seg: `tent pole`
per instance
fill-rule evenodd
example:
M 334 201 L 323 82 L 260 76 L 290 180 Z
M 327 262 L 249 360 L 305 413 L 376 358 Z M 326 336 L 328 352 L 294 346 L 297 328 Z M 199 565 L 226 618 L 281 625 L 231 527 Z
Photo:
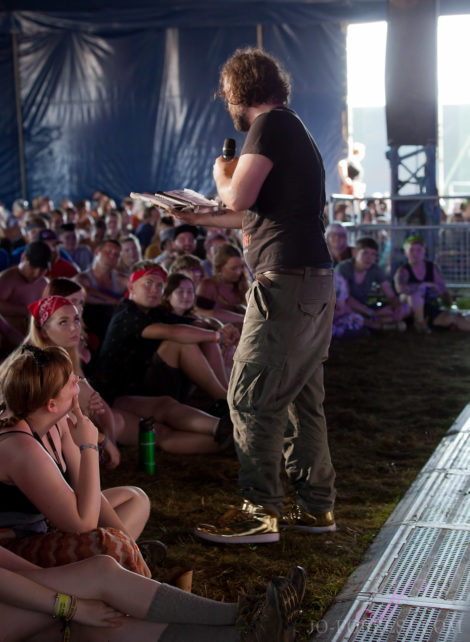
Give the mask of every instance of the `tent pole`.
M 257 23 L 256 28 L 256 29 L 257 48 L 262 49 L 263 47 L 263 36 L 262 25 Z
M 19 66 L 18 37 L 18 33 L 12 33 L 12 40 L 13 65 L 14 75 L 14 81 L 16 105 L 16 112 L 18 136 L 18 147 L 20 170 L 22 199 L 28 200 L 26 175 L 25 154 L 22 112 L 20 75 Z

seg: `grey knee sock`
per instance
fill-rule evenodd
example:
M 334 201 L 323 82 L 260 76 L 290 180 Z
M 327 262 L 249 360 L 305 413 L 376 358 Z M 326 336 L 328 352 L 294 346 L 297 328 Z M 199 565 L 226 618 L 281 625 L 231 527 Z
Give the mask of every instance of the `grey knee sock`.
M 225 625 L 234 625 L 237 614 L 237 605 L 233 603 L 224 603 L 197 596 L 162 583 L 156 592 L 148 610 L 146 619 L 154 622 L 171 623 L 206 624 L 213 627 Z
M 233 626 L 213 626 L 203 625 L 181 624 L 170 624 L 159 638 L 159 642 L 239 642 L 240 638 L 237 629 Z

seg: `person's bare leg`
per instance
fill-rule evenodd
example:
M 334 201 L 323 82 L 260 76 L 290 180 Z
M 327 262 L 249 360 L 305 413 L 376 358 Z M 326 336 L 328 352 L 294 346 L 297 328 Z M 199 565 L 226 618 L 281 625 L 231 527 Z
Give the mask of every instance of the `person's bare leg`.
M 422 295 L 419 291 L 415 292 L 407 297 L 407 301 L 412 310 L 414 321 L 418 323 L 424 323 L 424 299 Z
M 124 419 L 124 429 L 120 431 L 119 442 L 126 444 L 137 444 L 138 424 L 140 417 L 153 416 L 158 423 L 166 425 L 175 430 L 198 433 L 206 435 L 213 435 L 218 422 L 218 418 L 193 407 L 183 404 L 169 396 L 149 397 L 133 396 L 117 397 L 114 403 L 114 408 L 118 410 Z M 125 433 L 125 440 L 121 439 Z
M 226 387 L 228 387 L 228 381 L 224 361 L 223 356 L 218 344 L 214 343 L 200 343 L 200 348 L 217 377 L 220 383 Z
M 452 315 L 452 313 L 448 311 L 442 311 L 433 321 L 433 325 L 441 327 L 448 327 L 454 324 L 459 330 L 466 331 L 470 331 L 470 321 L 462 315 Z
M 135 539 L 139 537 L 150 515 L 150 502 L 148 496 L 140 488 L 129 486 L 124 486 L 107 489 L 102 491 L 104 495 L 113 507 L 119 518 L 125 525 L 128 533 Z
M 163 451 L 175 454 L 201 454 L 218 452 L 220 446 L 214 441 L 213 430 L 207 430 L 204 432 L 177 430 L 172 429 L 168 425 L 155 422 L 155 445 Z M 125 410 L 121 407 L 119 411 L 125 419 L 126 430 L 121 435 L 119 439 L 121 444 L 136 445 L 138 442 L 138 425 L 139 419 L 136 415 Z M 151 409 L 144 406 L 141 411 L 143 416 L 152 416 Z M 212 421 L 213 426 L 217 425 L 218 419 L 207 415 Z
M 158 350 L 158 354 L 169 366 L 180 369 L 185 373 L 188 378 L 205 392 L 213 399 L 225 398 L 227 393 L 227 387 L 222 385 L 205 357 L 201 351 L 198 344 L 180 344 L 168 341 L 164 341 L 160 346 Z

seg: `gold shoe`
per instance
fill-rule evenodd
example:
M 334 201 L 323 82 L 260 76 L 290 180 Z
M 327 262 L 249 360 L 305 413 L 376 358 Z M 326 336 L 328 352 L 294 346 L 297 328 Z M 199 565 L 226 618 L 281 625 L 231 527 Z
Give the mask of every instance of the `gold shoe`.
M 313 533 L 319 533 L 335 531 L 336 527 L 333 510 L 323 514 L 311 514 L 302 506 L 296 503 L 292 503 L 285 511 L 279 520 L 279 525 L 281 529 L 295 529 Z
M 243 500 L 242 506 L 238 508 L 232 508 L 223 515 L 216 524 L 200 524 L 194 531 L 195 535 L 205 540 L 216 543 L 229 544 L 248 544 L 276 542 L 280 539 L 277 514 L 261 506 L 254 505 L 249 500 Z

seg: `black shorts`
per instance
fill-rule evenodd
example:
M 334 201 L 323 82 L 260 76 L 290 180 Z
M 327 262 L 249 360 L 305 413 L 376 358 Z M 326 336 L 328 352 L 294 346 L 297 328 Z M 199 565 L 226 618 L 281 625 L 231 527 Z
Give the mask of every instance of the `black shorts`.
M 190 390 L 190 381 L 180 369 L 170 366 L 156 353 L 155 353 L 150 364 L 147 368 L 143 380 L 143 389 L 137 393 L 132 393 L 147 396 L 159 396 L 168 395 L 180 401 L 184 401 L 188 398 Z

